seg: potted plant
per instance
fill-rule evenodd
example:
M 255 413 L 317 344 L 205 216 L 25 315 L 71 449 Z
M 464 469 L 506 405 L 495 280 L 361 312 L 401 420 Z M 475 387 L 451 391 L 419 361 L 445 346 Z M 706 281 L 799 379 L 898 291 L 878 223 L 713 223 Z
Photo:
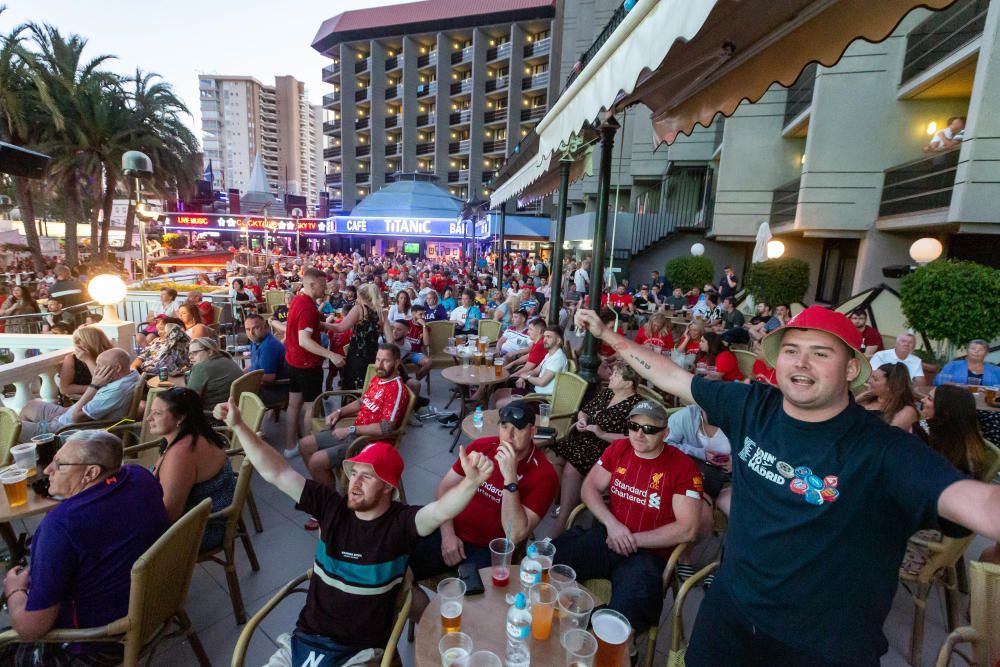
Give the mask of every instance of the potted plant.
M 712 261 L 708 258 L 703 256 L 682 256 L 670 260 L 665 267 L 664 275 L 671 285 L 676 288 L 680 288 L 685 293 L 695 287 L 702 288 L 707 284 L 713 284 L 714 268 Z
M 809 286 L 809 264 L 798 258 L 779 258 L 755 263 L 748 269 L 744 278 L 744 286 L 757 303 L 763 302 L 773 306 L 781 304 L 790 304 L 803 301 Z
M 921 333 L 932 342 L 933 349 L 916 352 L 924 362 L 925 373 L 936 374 L 938 367 L 953 358 L 956 350 L 974 339 L 992 340 L 1000 335 L 1000 271 L 971 261 L 939 260 L 921 267 L 903 279 L 900 291 L 902 310 L 910 327 Z
M 173 233 L 167 233 L 163 235 L 162 244 L 174 250 L 180 250 L 186 248 L 188 244 L 188 237 L 185 235 Z

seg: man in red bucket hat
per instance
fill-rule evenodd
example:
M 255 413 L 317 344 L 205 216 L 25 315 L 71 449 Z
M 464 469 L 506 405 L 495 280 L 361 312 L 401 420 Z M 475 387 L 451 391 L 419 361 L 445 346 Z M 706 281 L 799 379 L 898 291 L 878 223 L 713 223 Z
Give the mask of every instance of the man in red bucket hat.
M 913 436 L 891 426 L 853 402 L 850 390 L 864 383 L 871 369 L 860 348 L 860 335 L 844 315 L 816 306 L 808 308 L 763 339 L 764 358 L 775 370 L 778 387 L 756 382 L 745 384 L 695 378 L 666 358 L 609 330 L 592 310 L 578 310 L 575 321 L 614 349 L 630 365 L 659 388 L 704 408 L 708 421 L 721 427 L 733 445 L 732 498 L 725 553 L 718 575 L 702 603 L 685 658 L 688 667 L 807 665 L 814 667 L 857 665 L 875 667 L 889 647 L 881 629 L 898 586 L 898 571 L 908 538 L 920 528 L 938 527 L 940 520 L 952 521 L 994 539 L 1000 537 L 1000 487 L 967 480 L 945 460 Z
M 267 482 L 277 487 L 296 502 L 296 508 L 317 518 L 320 531 L 306 601 L 288 643 L 279 642 L 280 650 L 288 664 L 339 665 L 350 659 L 352 665 L 379 659 L 390 634 L 395 615 L 395 604 L 414 544 L 463 511 L 480 485 L 490 478 L 494 464 L 489 457 L 460 448 L 460 462 L 464 475 L 463 481 L 435 501 L 422 507 L 405 505 L 396 501 L 404 464 L 397 450 L 389 443 L 375 442 L 342 464 L 348 479 L 346 494 L 342 497 L 335 488 L 305 478 L 290 466 L 281 453 L 248 428 L 233 400 L 215 407 L 215 417 L 224 421 L 238 435 L 248 459 Z

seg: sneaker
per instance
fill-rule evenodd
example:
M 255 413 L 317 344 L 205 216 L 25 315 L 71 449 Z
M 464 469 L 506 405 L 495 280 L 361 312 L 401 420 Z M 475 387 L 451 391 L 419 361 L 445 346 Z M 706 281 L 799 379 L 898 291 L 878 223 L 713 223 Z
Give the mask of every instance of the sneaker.
M 446 426 L 451 426 L 455 425 L 459 421 L 458 416 L 454 413 L 442 413 L 437 416 L 437 420 L 441 425 Z
M 284 458 L 290 460 L 300 455 L 298 448 L 297 447 L 292 449 L 284 449 L 283 454 Z
M 417 409 L 415 413 L 416 418 L 421 421 L 428 421 L 437 417 L 440 413 L 436 407 L 429 405 Z
M 319 526 L 318 521 L 313 517 L 309 517 L 309 518 L 304 525 L 304 530 L 310 531 L 317 530 Z

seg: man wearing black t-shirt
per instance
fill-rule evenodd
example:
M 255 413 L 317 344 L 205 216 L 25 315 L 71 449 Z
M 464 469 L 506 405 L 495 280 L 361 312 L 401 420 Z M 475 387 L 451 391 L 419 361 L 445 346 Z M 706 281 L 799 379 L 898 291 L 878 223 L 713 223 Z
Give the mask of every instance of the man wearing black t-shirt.
M 778 389 L 762 383 L 738 384 L 694 378 L 667 359 L 609 330 L 593 311 L 579 310 L 575 320 L 609 345 L 645 378 L 685 402 L 698 402 L 710 422 L 721 427 L 733 445 L 732 498 L 725 553 L 720 571 L 702 604 L 685 658 L 688 667 L 799 665 L 818 667 L 849 665 L 876 667 L 888 644 L 881 630 L 897 588 L 898 572 L 908 538 L 918 529 L 937 526 L 943 518 L 995 539 L 1000 535 L 1000 488 L 967 479 L 918 439 L 888 425 L 850 400 L 850 389 L 864 383 L 871 369 L 860 348 L 860 334 L 845 315 L 812 306 L 763 339 L 764 360 L 775 369 Z
M 404 464 L 396 449 L 386 442 L 373 443 L 343 464 L 348 478 L 347 492 L 343 497 L 333 488 L 305 478 L 289 466 L 282 455 L 253 432 L 243 420 L 234 401 L 216 406 L 214 415 L 237 433 L 247 456 L 262 477 L 297 502 L 296 508 L 317 518 L 321 537 L 316 549 L 307 598 L 290 640 L 290 649 L 280 649 L 292 665 L 339 665 L 354 655 L 360 660 L 377 659 L 389 638 L 394 619 L 394 607 L 408 564 L 409 556 L 419 537 L 426 537 L 460 513 L 472 499 L 480 485 L 490 478 L 495 464 L 486 456 L 460 448 L 460 463 L 464 476 L 460 482 L 436 501 L 422 507 L 404 505 L 395 501 Z

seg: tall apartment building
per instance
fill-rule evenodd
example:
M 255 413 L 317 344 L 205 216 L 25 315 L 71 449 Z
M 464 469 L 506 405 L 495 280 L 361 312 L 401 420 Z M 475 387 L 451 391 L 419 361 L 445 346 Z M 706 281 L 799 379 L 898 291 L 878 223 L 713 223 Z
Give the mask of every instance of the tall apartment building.
M 486 186 L 505 157 L 545 114 L 558 88 L 559 66 L 560 35 L 554 19 L 560 0 L 497 0 L 473 4 L 460 0 L 426 0 L 421 2 L 349 11 L 323 22 L 311 46 L 333 60 L 323 71 L 323 80 L 333 86 L 322 102 L 328 116 L 322 127 L 327 141 L 323 154 L 326 164 L 325 182 L 333 207 L 349 209 L 369 193 L 392 181 L 395 172 L 433 172 L 455 197 L 484 200 Z
M 199 83 L 202 124 L 202 140 L 205 164 L 212 160 L 214 181 L 213 187 L 217 189 L 236 188 L 246 192 L 254 160 L 259 152 L 272 192 L 277 195 L 294 194 L 306 196 L 310 207 L 315 205 L 322 190 L 321 144 L 322 140 L 321 109 L 309 103 L 304 83 L 289 76 L 276 76 L 274 86 L 268 86 L 251 77 L 199 75 Z

